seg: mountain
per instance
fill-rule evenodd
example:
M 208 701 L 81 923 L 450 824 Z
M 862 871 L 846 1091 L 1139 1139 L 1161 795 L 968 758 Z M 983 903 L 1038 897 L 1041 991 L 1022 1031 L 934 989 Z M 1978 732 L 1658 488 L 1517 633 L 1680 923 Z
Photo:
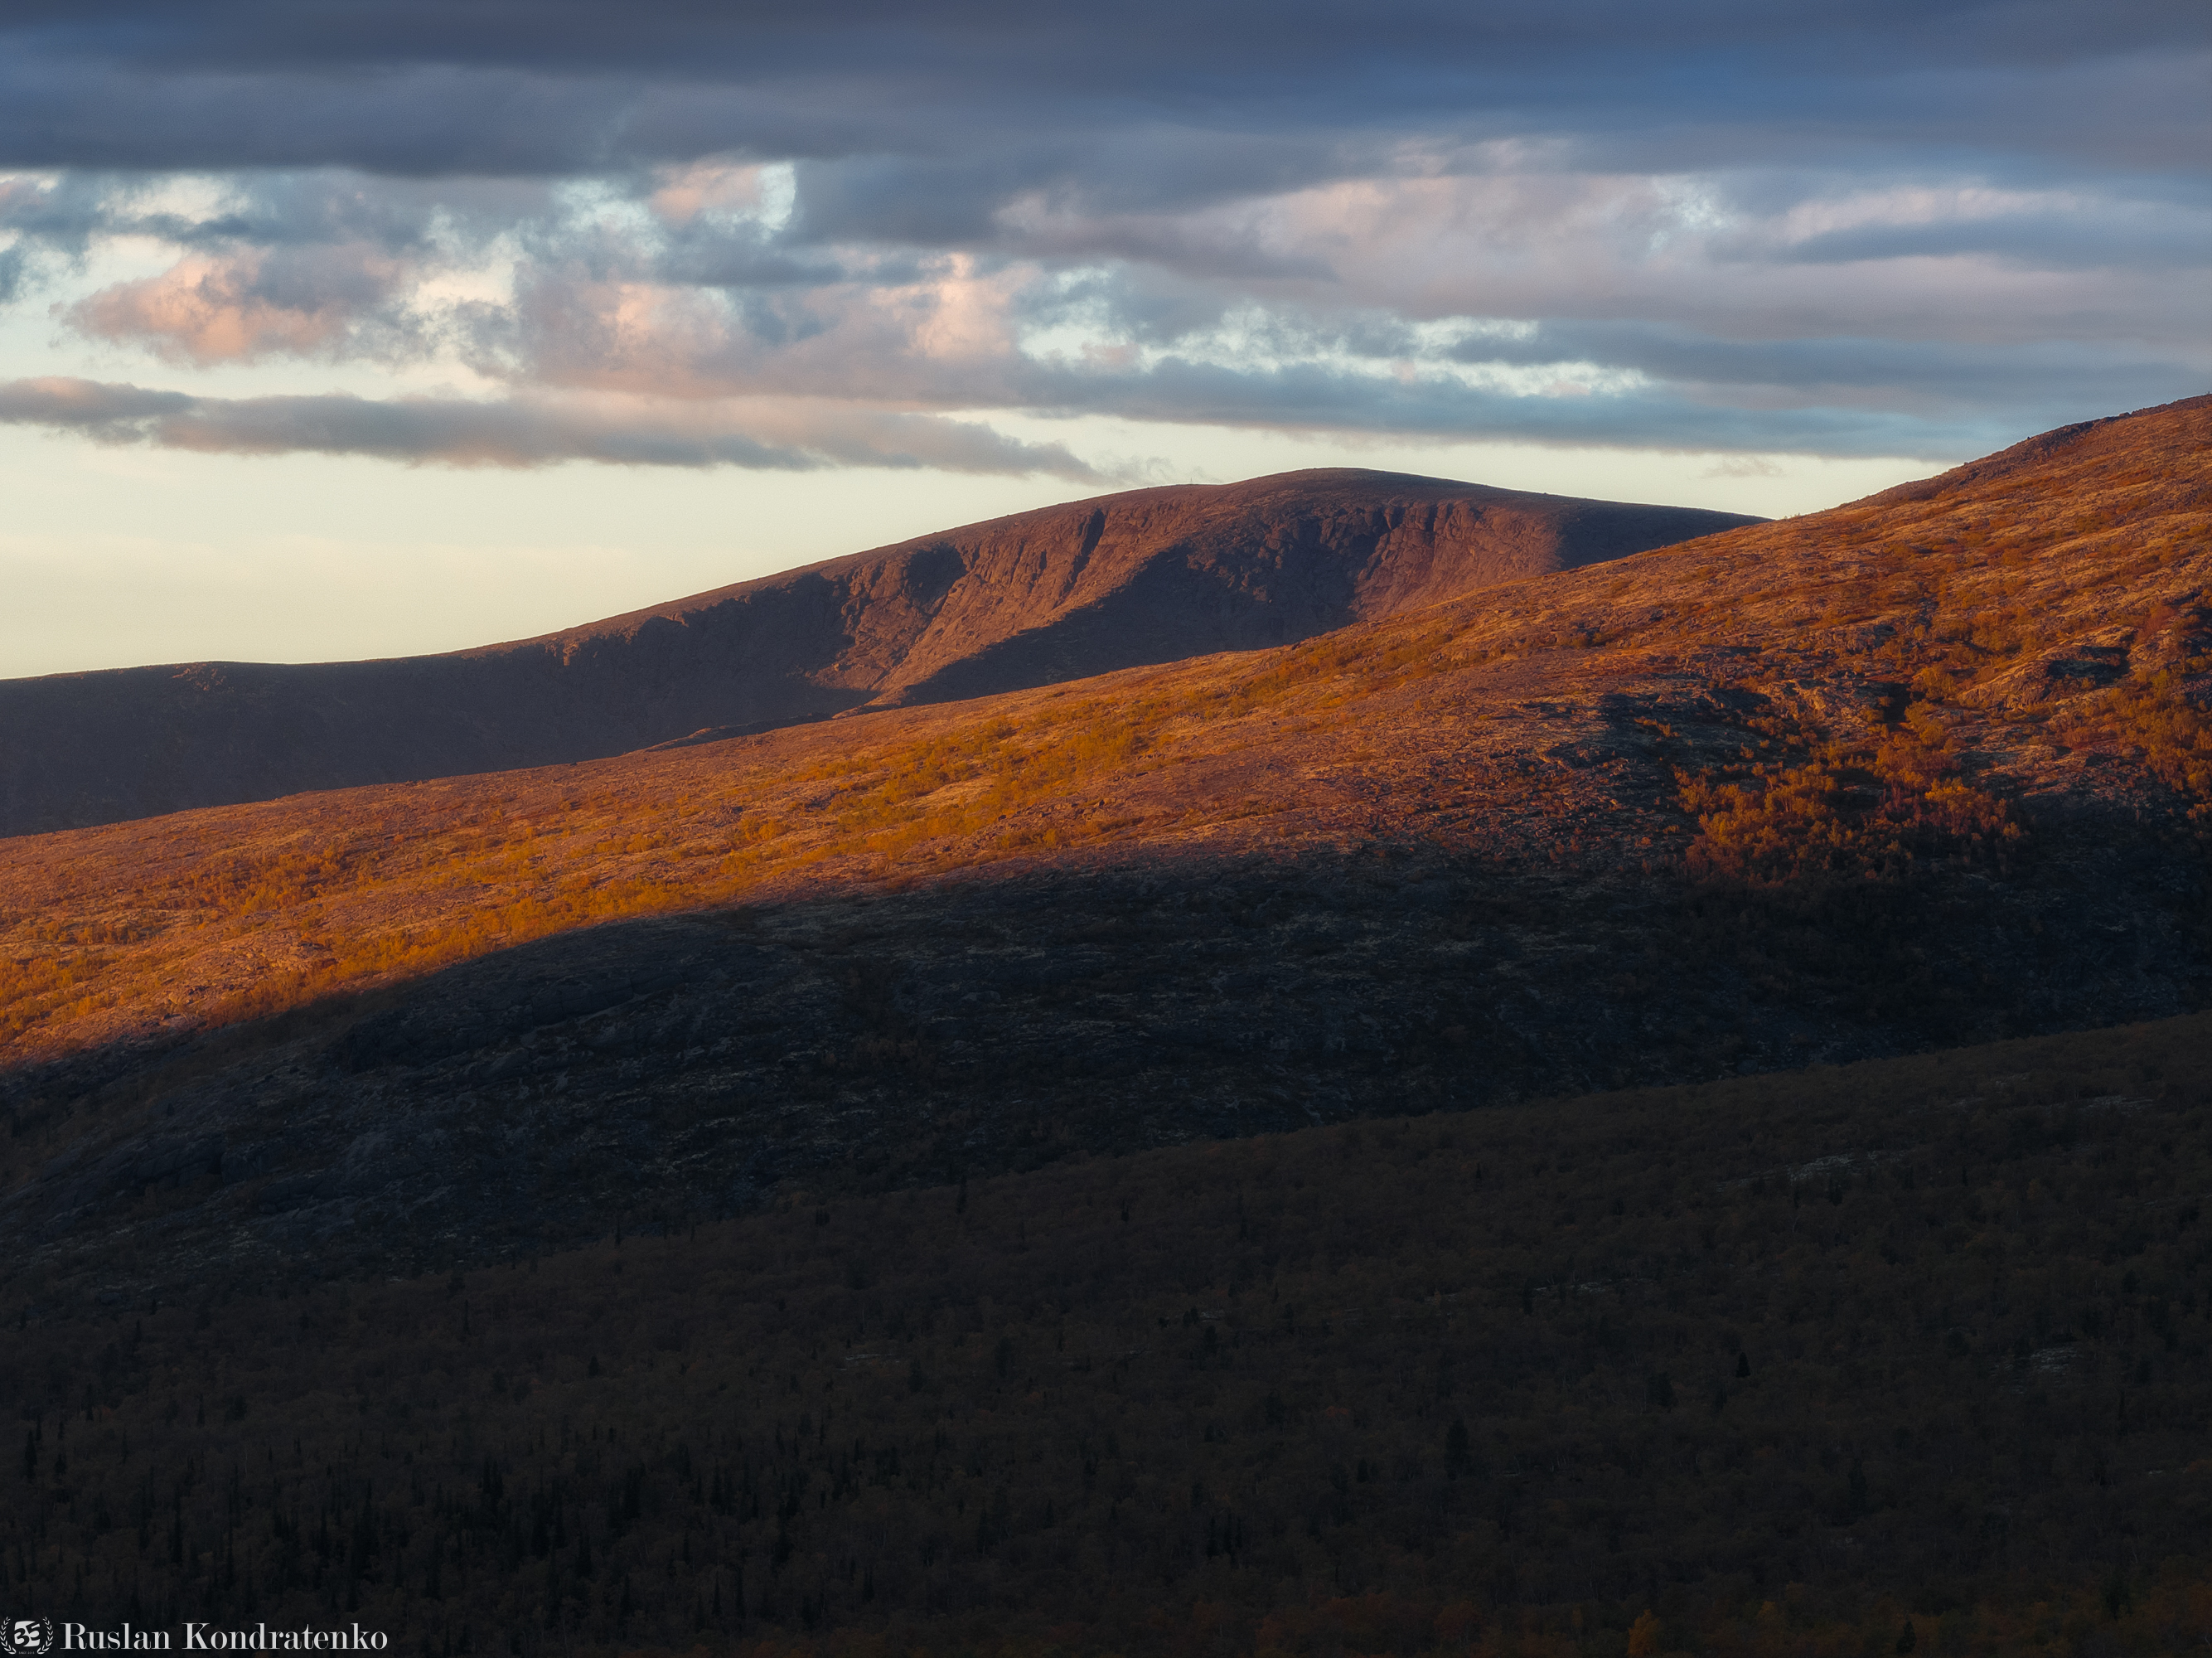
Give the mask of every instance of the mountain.
M 972 698 L 1211 652 L 1277 645 L 1533 575 L 1607 560 L 1753 521 L 1697 509 L 1595 502 L 1350 469 L 1293 472 L 1237 485 L 1145 489 L 1002 518 L 727 588 L 538 638 L 437 656 L 307 666 L 204 663 L 0 681 L 0 835 L 34 832 L 319 789 L 588 760 L 685 738 L 771 728 L 872 708 Z
M 2212 398 L 2073 427 L 1867 502 L 1492 587 L 1287 643 L 533 770 L 337 790 L 0 841 L 0 1384 L 22 1439 L 0 1528 L 0 1579 L 29 1615 L 114 1625 L 375 1629 L 405 1652 L 1036 1655 L 2181 1651 L 2200 1638 L 2212 1572 L 2205 1224 L 2212 940 Z
M 80 1289 L 419 1269 L 561 1247 L 653 1210 L 724 1215 L 793 1191 L 875 1190 L 1102 1153 L 1342 1119 L 1760 1072 L 2186 1013 L 2209 999 L 2206 830 L 2212 822 L 2212 399 L 2057 433 L 1928 483 L 1826 512 L 1512 582 L 1300 643 L 565 766 L 309 795 L 0 842 L 0 1243 L 21 1275 Z

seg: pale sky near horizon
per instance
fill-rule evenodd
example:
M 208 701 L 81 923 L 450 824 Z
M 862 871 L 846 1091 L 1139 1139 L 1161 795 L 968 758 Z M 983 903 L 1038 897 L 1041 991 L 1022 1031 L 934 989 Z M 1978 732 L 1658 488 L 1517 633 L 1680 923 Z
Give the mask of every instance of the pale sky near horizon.
M 2180 0 L 1806 6 L 1565 0 L 1540 15 L 1456 4 L 1133 6 L 1073 17 L 1003 4 L 700 9 L 687 0 L 484 0 L 474 6 L 26 0 L 0 21 L 0 677 L 193 659 L 313 660 L 447 649 L 528 635 L 970 521 L 1133 485 L 1352 464 L 1565 493 L 1783 515 L 1830 506 L 2064 423 L 2212 390 L 2212 12 Z
M 192 660 L 322 661 L 436 652 L 523 637 L 966 522 L 1097 493 L 1054 477 L 981 477 L 930 471 L 851 468 L 823 473 L 563 466 L 483 473 L 352 458 L 192 455 L 88 447 L 67 437 L 0 435 L 0 492 L 22 507 L 0 536 L 0 564 L 14 599 L 0 613 L 0 678 Z M 1705 506 L 1771 516 L 1829 505 L 1935 470 L 1926 461 L 1772 456 L 1771 474 L 1745 469 L 1746 457 L 1483 445 L 1350 445 L 1340 440 L 1192 429 L 1164 439 L 1214 465 L 1188 468 L 1174 481 L 1218 482 L 1307 466 L 1368 466 L 1566 494 Z

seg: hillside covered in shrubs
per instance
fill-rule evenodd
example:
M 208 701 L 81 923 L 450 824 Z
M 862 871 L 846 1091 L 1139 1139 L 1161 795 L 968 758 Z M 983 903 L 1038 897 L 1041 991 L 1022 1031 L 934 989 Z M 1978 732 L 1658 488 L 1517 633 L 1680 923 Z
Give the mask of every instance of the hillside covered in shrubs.
M 2182 1651 L 2212 1631 L 2211 1278 L 2212 1021 L 2162 1024 L 1695 1087 L 1336 1125 L 860 1197 L 792 1192 L 769 1213 L 614 1235 L 574 1253 L 412 1279 L 249 1295 L 214 1279 L 184 1299 L 14 1306 L 0 1369 L 20 1448 L 0 1512 L 0 1600 L 92 1623 L 362 1621 L 423 1658 L 647 1650 L 1190 1654 Z

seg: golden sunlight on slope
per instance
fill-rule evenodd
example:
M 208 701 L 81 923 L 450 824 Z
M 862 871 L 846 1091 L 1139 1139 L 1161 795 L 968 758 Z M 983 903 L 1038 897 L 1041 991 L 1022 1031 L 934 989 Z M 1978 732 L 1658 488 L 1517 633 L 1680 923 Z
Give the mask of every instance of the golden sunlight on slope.
M 0 843 L 0 1051 L 13 1064 L 100 1041 L 200 1027 L 402 976 L 602 918 L 917 881 L 1009 859 L 1057 864 L 1371 842 L 1750 880 L 1873 872 L 1882 858 L 1978 857 L 2038 813 L 2123 812 L 2191 826 L 2212 795 L 2212 737 L 2200 709 L 2212 628 L 2202 596 L 2212 573 L 2212 399 L 2052 435 L 1956 473 L 1842 509 L 1504 587 L 1286 649 L 1217 656 L 1062 686 L 568 766 L 304 796 Z
M 1534 495 L 1435 479 L 1342 470 L 1128 491 L 957 528 L 540 637 L 433 657 L 300 665 L 199 663 L 0 681 L 0 836 L 49 832 L 325 789 L 599 759 L 665 742 L 766 731 L 872 707 L 943 703 L 1074 681 L 1120 669 L 1297 642 L 1362 620 L 1378 620 L 1520 578 L 1608 560 L 1750 522 L 1731 514 Z

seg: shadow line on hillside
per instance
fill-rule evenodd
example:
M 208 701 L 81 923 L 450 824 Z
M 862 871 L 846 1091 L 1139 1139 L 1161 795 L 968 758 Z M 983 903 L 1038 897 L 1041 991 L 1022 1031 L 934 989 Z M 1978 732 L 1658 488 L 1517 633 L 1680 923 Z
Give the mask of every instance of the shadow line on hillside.
M 2029 935 L 1989 884 L 1850 893 L 1826 906 L 1692 885 L 1679 875 L 1450 856 L 1420 848 L 1377 846 L 1351 853 L 1135 858 L 1083 872 L 1006 865 L 908 889 L 601 923 L 191 1040 L 97 1051 L 0 1078 L 12 1129 L 0 1252 L 38 1277 L 197 1280 L 218 1257 L 252 1277 L 406 1271 L 537 1251 L 608 1232 L 738 1212 L 791 1191 L 877 1190 L 1181 1142 L 1809 1064 L 2183 1010 L 2199 965 L 2180 950 L 2149 974 L 2094 921 Z

